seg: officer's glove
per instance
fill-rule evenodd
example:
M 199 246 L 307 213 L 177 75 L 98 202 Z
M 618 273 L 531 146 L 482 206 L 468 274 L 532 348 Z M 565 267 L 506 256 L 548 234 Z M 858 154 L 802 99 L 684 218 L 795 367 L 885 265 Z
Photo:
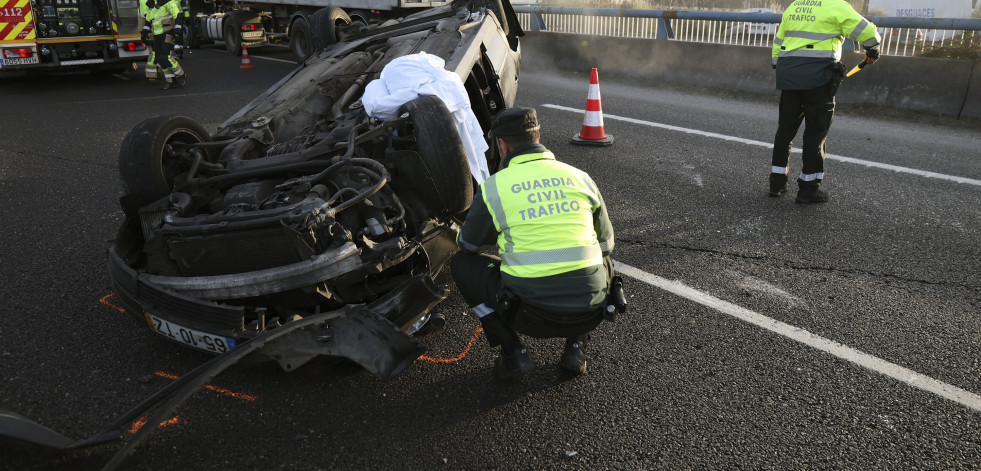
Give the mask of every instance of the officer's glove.
M 144 42 L 149 42 L 150 40 L 150 30 L 149 26 L 144 26 L 141 31 L 141 40 Z
M 873 62 L 879 59 L 880 52 L 878 46 L 873 46 L 865 49 L 866 57 L 872 61 L 869 62 Z

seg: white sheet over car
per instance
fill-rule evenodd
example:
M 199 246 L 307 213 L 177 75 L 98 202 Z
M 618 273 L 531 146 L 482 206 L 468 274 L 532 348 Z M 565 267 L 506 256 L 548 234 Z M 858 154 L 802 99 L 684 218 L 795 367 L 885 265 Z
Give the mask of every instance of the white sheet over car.
M 397 117 L 399 108 L 405 103 L 423 95 L 435 95 L 442 99 L 453 117 L 467 155 L 470 171 L 477 183 L 481 183 L 490 176 L 484 153 L 488 148 L 481 128 L 471 107 L 469 97 L 460 77 L 444 68 L 445 62 L 442 58 L 423 52 L 396 58 L 384 67 L 379 78 L 370 82 L 366 87 L 362 99 L 363 106 L 369 116 L 379 119 L 391 119 Z

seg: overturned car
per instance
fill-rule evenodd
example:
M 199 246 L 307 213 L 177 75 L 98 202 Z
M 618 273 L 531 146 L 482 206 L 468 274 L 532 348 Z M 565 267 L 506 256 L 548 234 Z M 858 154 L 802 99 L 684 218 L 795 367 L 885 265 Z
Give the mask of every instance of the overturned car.
M 219 126 L 213 135 L 189 117 L 155 116 L 133 127 L 122 143 L 118 164 L 125 194 L 120 200 L 126 217 L 108 251 L 108 266 L 113 289 L 124 307 L 154 331 L 175 342 L 215 354 L 230 352 L 270 331 L 304 330 L 295 336 L 277 335 L 267 355 L 291 371 L 319 353 L 350 358 L 384 379 L 398 374 L 425 350 L 410 334 L 432 322 L 428 312 L 448 294 L 432 280 L 456 250 L 455 236 L 474 195 L 474 184 L 498 167 L 501 158 L 481 134 L 498 111 L 512 105 L 516 94 L 522 30 L 508 0 L 458 0 L 453 3 L 354 32 L 311 58 Z M 423 79 L 415 91 L 398 90 L 380 100 L 368 96 L 374 81 L 384 79 L 386 68 L 411 56 L 422 56 L 423 61 L 457 77 L 463 101 L 442 95 Z M 392 113 L 371 112 L 368 99 L 392 107 L 392 98 L 405 97 Z

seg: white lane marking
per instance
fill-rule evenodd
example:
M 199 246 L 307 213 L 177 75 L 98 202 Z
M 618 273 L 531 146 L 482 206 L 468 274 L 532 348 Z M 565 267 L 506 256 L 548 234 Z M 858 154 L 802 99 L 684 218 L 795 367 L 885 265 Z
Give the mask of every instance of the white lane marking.
M 270 57 L 259 55 L 255 55 L 250 50 L 249 55 L 249 59 L 259 59 L 293 64 L 297 64 L 295 60 L 290 60 Z M 217 53 L 230 54 L 230 52 L 224 49 L 199 49 L 200 51 L 205 52 L 213 52 Z M 263 47 L 270 47 L 283 48 L 278 46 L 269 45 Z
M 282 62 L 284 63 L 297 64 L 295 60 L 291 60 L 269 57 L 265 56 L 253 55 L 250 52 L 250 59 L 260 59 L 264 60 Z
M 930 178 L 934 178 L 972 185 L 981 186 L 981 180 L 950 175 L 881 163 L 832 154 L 828 154 L 826 158 L 838 161 L 894 171 L 900 173 L 906 173 Z M 610 119 L 686 133 L 693 134 L 772 149 L 772 143 L 747 139 L 721 134 L 631 118 L 608 114 L 604 114 L 604 119 Z M 581 113 L 585 113 L 585 110 L 551 104 L 543 104 L 542 106 L 559 110 Z M 802 149 L 795 147 L 791 150 L 796 153 L 800 153 Z
M 643 271 L 615 260 L 616 271 L 653 286 L 770 331 L 894 379 L 914 387 L 960 404 L 977 411 L 981 411 L 981 396 L 932 378 L 831 340 L 819 336 L 802 329 L 765 316 L 697 290 L 677 281 L 672 281 Z

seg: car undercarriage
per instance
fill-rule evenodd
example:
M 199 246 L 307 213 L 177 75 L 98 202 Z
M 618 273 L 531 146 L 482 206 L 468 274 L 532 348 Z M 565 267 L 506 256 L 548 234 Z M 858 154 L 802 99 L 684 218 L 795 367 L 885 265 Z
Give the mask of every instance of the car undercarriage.
M 509 6 L 495 1 L 460 1 L 357 33 L 313 57 L 219 126 L 214 134 L 185 116 L 154 116 L 135 126 L 122 142 L 119 165 L 125 194 L 120 200 L 126 217 L 107 255 L 114 290 L 127 310 L 168 339 L 208 352 L 224 353 L 268 330 L 305 317 L 353 305 L 369 305 L 384 296 L 412 292 L 421 280 L 431 280 L 456 251 L 455 236 L 472 199 L 476 181 L 468 165 L 468 155 L 443 96 L 421 94 L 401 105 L 395 118 L 383 119 L 369 115 L 362 101 L 367 86 L 394 60 L 416 54 L 436 56 L 457 77 L 474 119 L 485 129 L 496 112 L 513 104 L 516 93 L 520 29 Z M 426 321 L 429 308 L 377 313 L 408 335 Z M 492 147 L 486 154 L 487 166 L 495 170 L 501 158 Z M 448 294 L 442 290 L 430 293 L 432 306 Z

